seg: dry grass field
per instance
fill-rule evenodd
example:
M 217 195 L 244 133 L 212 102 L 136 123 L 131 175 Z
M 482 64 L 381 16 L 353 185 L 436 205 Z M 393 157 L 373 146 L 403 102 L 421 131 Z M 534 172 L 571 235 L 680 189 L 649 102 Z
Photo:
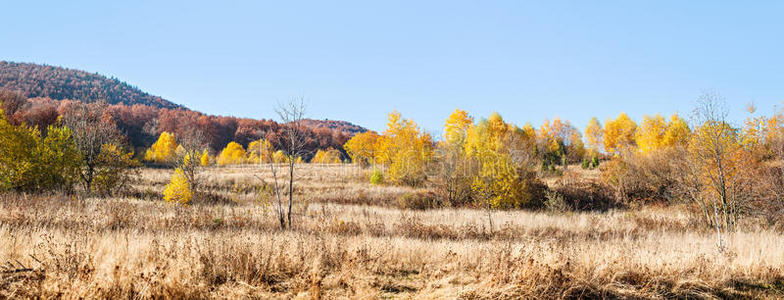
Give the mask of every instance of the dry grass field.
M 165 169 L 143 169 L 135 192 L 124 197 L 76 199 L 63 196 L 26 196 L 14 194 L 0 195 L 0 258 L 4 264 L 0 282 L 0 298 L 220 298 L 225 299 L 266 298 L 367 298 L 466 299 L 539 298 L 784 298 L 784 233 L 780 224 L 769 225 L 750 219 L 744 220 L 739 231 L 725 235 L 726 251 L 718 252 L 715 231 L 706 229 L 682 207 L 649 207 L 633 210 L 556 214 L 526 211 L 493 211 L 494 231 L 489 231 L 486 211 L 475 209 L 408 210 L 397 207 L 397 197 L 416 190 L 409 188 L 369 185 L 366 171 L 350 166 L 302 165 L 298 175 L 293 231 L 280 231 L 267 187 L 272 180 L 267 168 L 251 167 L 212 168 L 204 172 L 203 183 L 211 195 L 187 208 L 162 202 L 160 194 L 172 171 Z

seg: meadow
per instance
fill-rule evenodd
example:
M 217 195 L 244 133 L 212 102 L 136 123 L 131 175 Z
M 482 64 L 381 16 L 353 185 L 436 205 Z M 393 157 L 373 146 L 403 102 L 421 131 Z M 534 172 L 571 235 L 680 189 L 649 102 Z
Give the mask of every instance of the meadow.
M 11 193 L 0 195 L 0 277 L 0 298 L 111 298 L 152 299 L 169 298 L 266 299 L 270 298 L 325 299 L 337 298 L 484 299 L 515 298 L 705 298 L 784 298 L 784 226 L 746 216 L 733 232 L 723 233 L 725 249 L 719 252 L 716 233 L 684 205 L 646 205 L 641 207 L 582 212 L 548 212 L 544 210 L 501 210 L 489 212 L 495 226 L 490 229 L 487 210 L 471 207 L 419 210 L 400 205 L 400 197 L 426 189 L 368 183 L 369 170 L 353 165 L 304 164 L 297 166 L 292 230 L 280 230 L 270 187 L 272 178 L 268 167 L 250 165 L 206 168 L 201 176 L 202 187 L 210 193 L 187 206 L 163 202 L 160 194 L 172 173 L 171 169 L 142 168 L 129 193 L 111 198 Z M 596 177 L 595 171 L 573 170 L 573 176 Z

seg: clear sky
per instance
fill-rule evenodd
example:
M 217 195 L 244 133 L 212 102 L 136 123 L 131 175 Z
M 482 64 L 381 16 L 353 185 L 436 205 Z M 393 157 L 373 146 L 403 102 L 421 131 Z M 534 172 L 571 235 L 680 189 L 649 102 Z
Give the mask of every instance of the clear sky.
M 544 119 L 559 116 L 582 128 L 593 115 L 603 120 L 624 111 L 638 121 L 644 114 L 681 112 L 688 115 L 696 97 L 707 90 L 722 94 L 730 105 L 733 119 L 743 120 L 745 104 L 753 100 L 762 113 L 769 114 L 784 98 L 784 1 L 312 1 L 6 1 L 0 19 L 0 60 L 41 63 L 86 70 L 116 77 L 153 94 L 206 113 L 257 118 L 273 118 L 275 102 L 302 95 L 309 101 L 309 117 L 347 120 L 377 131 L 384 128 L 386 113 L 395 109 L 434 133 L 439 133 L 445 117 L 456 108 L 463 108 L 475 116 L 486 116 L 497 110 L 507 121 L 538 126 Z

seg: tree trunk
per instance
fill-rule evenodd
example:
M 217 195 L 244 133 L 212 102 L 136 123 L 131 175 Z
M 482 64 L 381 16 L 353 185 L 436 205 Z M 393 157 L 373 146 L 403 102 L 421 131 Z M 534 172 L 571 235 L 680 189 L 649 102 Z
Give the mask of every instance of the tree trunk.
M 289 169 L 289 193 L 288 214 L 288 218 L 289 230 L 293 230 L 292 221 L 292 214 L 293 192 L 294 170 L 294 163 L 295 165 L 294 158 L 292 157 L 290 158 Z
M 283 210 L 281 197 L 280 196 L 279 187 L 277 178 L 277 174 L 276 170 L 274 166 L 274 162 L 270 162 L 270 166 L 274 181 L 275 187 L 275 191 L 276 197 L 278 201 L 278 209 L 279 219 L 280 225 L 282 230 L 285 230 L 286 226 Z

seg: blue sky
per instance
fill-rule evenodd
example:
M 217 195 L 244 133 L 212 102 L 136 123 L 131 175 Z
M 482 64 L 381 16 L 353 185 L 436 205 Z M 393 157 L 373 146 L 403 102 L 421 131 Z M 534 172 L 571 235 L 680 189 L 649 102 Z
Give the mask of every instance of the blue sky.
M 12 1 L 5 4 L 0 26 L 0 60 L 42 63 L 86 70 L 116 77 L 153 94 L 206 113 L 257 118 L 273 118 L 275 102 L 302 95 L 309 99 L 309 117 L 347 120 L 375 130 L 384 129 L 385 114 L 395 109 L 437 135 L 447 115 L 456 108 L 468 110 L 473 116 L 486 116 L 497 110 L 508 122 L 540 124 L 545 118 L 562 117 L 582 128 L 593 115 L 603 120 L 624 111 L 639 121 L 644 114 L 681 112 L 688 115 L 696 98 L 706 89 L 724 95 L 737 122 L 745 117 L 744 105 L 753 100 L 761 112 L 769 114 L 784 98 L 784 1 L 510 1 L 267 1 Z

